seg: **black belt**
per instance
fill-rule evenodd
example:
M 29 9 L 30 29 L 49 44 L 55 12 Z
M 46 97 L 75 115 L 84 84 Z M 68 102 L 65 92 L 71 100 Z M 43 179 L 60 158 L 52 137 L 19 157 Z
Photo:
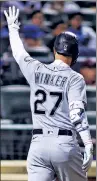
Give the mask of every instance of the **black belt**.
M 59 130 L 58 135 L 65 135 L 72 136 L 72 131 L 70 130 L 65 130 L 67 129 L 63 130 Z M 41 129 L 34 129 L 33 131 L 33 135 L 38 134 L 43 134 L 43 130 Z M 51 132 L 53 131 L 48 131 L 48 134 Z

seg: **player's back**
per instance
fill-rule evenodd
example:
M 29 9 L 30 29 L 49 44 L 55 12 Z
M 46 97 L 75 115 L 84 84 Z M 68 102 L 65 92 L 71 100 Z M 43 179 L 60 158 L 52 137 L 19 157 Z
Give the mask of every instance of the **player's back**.
M 71 78 L 75 77 L 79 77 L 79 74 L 78 74 L 71 69 L 68 65 L 59 60 L 58 60 L 48 65 L 40 63 L 37 64 L 35 68 L 35 70 L 33 74 L 33 80 L 31 86 L 31 99 L 30 99 L 32 115 L 33 123 L 33 127 L 36 128 L 52 128 L 50 129 L 57 127 L 63 129 L 74 129 L 74 128 L 70 120 L 69 111 L 68 98 L 68 94 Z

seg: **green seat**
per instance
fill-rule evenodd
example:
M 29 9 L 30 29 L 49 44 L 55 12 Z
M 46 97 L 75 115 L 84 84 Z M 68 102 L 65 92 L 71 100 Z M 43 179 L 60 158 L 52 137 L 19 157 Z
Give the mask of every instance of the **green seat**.
M 11 86 L 7 86 L 1 87 L 1 117 L 4 119 L 22 119 L 29 118 L 31 117 L 30 104 L 30 93 L 29 88 L 28 86 L 14 85 L 9 85 Z
M 96 87 L 94 86 L 87 86 L 86 92 L 87 94 L 87 111 L 96 111 Z
M 87 111 L 87 115 L 88 119 L 90 125 L 96 125 L 96 111 Z
M 86 88 L 87 96 L 88 98 L 92 97 L 96 97 L 96 86 L 87 86 Z
M 92 98 L 87 98 L 87 111 L 90 111 L 88 110 L 92 111 L 96 111 L 96 97 L 90 97 Z

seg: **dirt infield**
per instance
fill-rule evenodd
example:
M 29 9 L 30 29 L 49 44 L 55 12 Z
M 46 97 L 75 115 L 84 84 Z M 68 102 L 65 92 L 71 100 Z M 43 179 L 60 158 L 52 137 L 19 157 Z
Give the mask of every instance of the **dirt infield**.
M 18 159 L 18 161 L 12 160 L 9 161 L 5 160 L 6 161 L 2 160 L 1 163 L 1 180 L 4 181 L 27 181 L 27 174 L 26 167 L 26 163 L 25 159 L 23 162 L 23 160 L 19 161 Z M 88 177 L 91 177 L 87 179 L 89 180 L 87 181 L 96 181 L 96 163 L 97 162 L 93 161 L 92 166 L 88 173 Z

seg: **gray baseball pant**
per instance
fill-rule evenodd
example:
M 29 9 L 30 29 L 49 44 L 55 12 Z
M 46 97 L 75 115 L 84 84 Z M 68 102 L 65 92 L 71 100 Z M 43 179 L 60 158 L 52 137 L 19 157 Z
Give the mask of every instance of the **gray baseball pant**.
M 76 140 L 73 136 L 60 136 L 53 134 L 44 134 L 42 135 L 34 135 L 32 139 L 28 155 L 27 160 L 27 161 L 28 181 L 55 181 L 57 176 L 58 180 L 59 181 L 87 181 L 86 174 L 82 169 L 83 158 Z

